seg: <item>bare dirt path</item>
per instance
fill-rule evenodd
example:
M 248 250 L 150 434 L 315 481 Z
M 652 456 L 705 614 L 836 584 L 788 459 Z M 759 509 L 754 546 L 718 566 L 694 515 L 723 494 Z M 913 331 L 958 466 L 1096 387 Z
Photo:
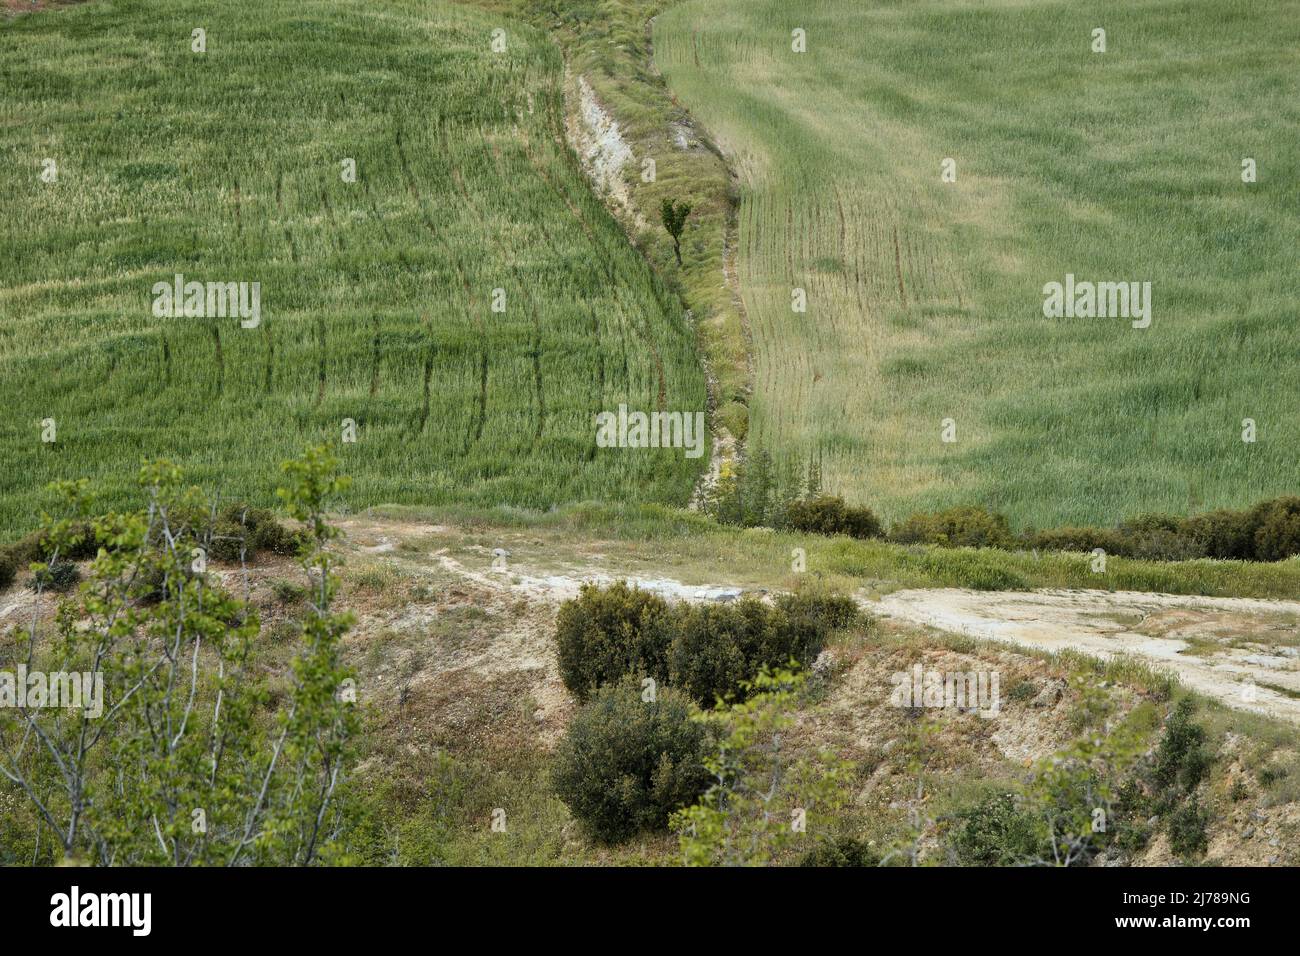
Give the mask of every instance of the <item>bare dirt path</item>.
M 881 616 L 959 634 L 1052 652 L 1069 649 L 1107 660 L 1124 654 L 1172 672 L 1184 686 L 1238 709 L 1300 721 L 1300 603 L 1247 599 L 1192 597 L 1135 592 L 1080 591 L 980 592 L 956 589 L 916 590 L 894 592 L 866 605 Z
M 1123 654 L 1173 674 L 1184 686 L 1236 709 L 1254 712 L 1300 724 L 1300 602 L 1098 591 L 981 592 L 956 589 L 916 589 L 893 592 L 878 600 L 861 599 L 862 607 L 874 614 L 901 622 L 1047 652 L 1072 650 L 1107 661 Z M 727 584 L 691 585 L 670 578 L 618 573 L 617 568 L 559 573 L 534 572 L 511 559 L 494 568 L 472 570 L 446 550 L 433 555 L 443 569 L 484 587 L 554 604 L 575 596 L 584 583 L 608 584 L 619 579 L 668 599 L 696 602 L 731 601 L 750 591 Z

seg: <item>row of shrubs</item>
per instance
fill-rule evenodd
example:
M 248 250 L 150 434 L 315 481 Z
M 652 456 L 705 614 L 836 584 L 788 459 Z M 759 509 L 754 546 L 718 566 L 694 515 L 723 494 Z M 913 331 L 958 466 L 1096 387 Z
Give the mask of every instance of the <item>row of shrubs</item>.
M 828 631 L 851 625 L 858 617 L 858 607 L 848 597 L 808 592 L 780 596 L 773 607 L 752 596 L 725 603 L 671 604 L 655 594 L 618 583 L 606 587 L 584 586 L 579 597 L 562 605 L 555 630 L 560 674 L 566 686 L 580 701 L 588 699 L 599 687 L 620 681 L 627 674 L 674 686 L 703 707 L 732 696 L 763 669 L 788 665 L 792 661 L 807 667 L 821 651 Z
M 969 506 L 915 514 L 896 524 L 887 534 L 869 509 L 847 506 L 840 497 L 824 496 L 792 503 L 785 510 L 784 527 L 795 531 L 862 538 L 885 538 L 896 543 L 962 547 L 1084 552 L 1101 549 L 1109 555 L 1148 560 L 1176 561 L 1205 558 L 1274 562 L 1300 554 L 1300 497 L 1280 497 L 1243 510 L 1223 509 L 1188 517 L 1159 514 L 1142 515 L 1111 528 L 1074 526 L 1014 533 L 1003 515 Z
M 850 506 L 840 497 L 822 493 L 820 463 L 811 460 L 805 470 L 795 462 L 778 469 L 767 452 L 760 448 L 726 470 L 706 502 L 706 510 L 723 523 L 858 538 L 883 538 L 904 544 L 1089 552 L 1099 548 L 1111 555 L 1141 559 L 1174 561 L 1204 558 L 1273 562 L 1300 554 L 1300 497 L 1279 497 L 1242 510 L 1223 509 L 1192 516 L 1144 514 L 1112 527 L 1074 526 L 1014 533 L 1003 515 L 972 506 L 917 513 L 894 525 L 888 532 L 870 508 Z
M 239 561 L 241 553 L 250 560 L 262 551 L 285 556 L 297 554 L 305 539 L 305 532 L 286 528 L 270 510 L 232 503 L 213 515 L 198 512 L 188 515 L 172 515 L 179 526 L 172 531 L 186 534 L 204 546 L 210 559 L 223 562 Z M 0 550 L 0 589 L 11 586 L 19 570 L 34 562 L 46 563 L 50 566 L 39 574 L 38 581 L 47 590 L 65 591 L 74 586 L 79 578 L 74 562 L 94 557 L 101 545 L 90 522 L 71 529 L 71 544 L 62 546 L 56 553 L 45 531 L 33 532 Z
M 1101 549 L 1108 554 L 1138 559 L 1176 561 L 1203 558 L 1274 562 L 1300 554 L 1300 497 L 1281 497 L 1244 510 L 1224 509 L 1187 517 L 1157 514 L 1142 515 L 1111 528 L 1091 527 L 1065 527 L 1012 534 L 1004 516 L 971 506 L 915 515 L 891 529 L 890 539 L 902 543 L 919 543 L 953 547 L 961 546 L 1084 552 Z
M 704 762 L 715 745 L 710 726 L 698 719 L 700 709 L 737 695 L 764 668 L 787 666 L 792 659 L 806 665 L 817 657 L 830 631 L 856 623 L 860 612 L 849 598 L 810 592 L 781 596 L 772 607 L 755 598 L 705 605 L 671 604 L 654 594 L 618 583 L 606 587 L 588 586 L 559 609 L 556 635 L 560 672 L 566 686 L 583 703 L 557 746 L 551 773 L 553 789 L 593 838 L 610 844 L 645 831 L 666 829 L 671 813 L 699 798 L 713 781 Z

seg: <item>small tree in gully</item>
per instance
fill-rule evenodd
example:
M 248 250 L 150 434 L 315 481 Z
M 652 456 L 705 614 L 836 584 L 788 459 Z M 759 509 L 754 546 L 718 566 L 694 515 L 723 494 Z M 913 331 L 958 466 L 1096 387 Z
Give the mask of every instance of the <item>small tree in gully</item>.
M 664 227 L 673 239 L 675 255 L 678 265 L 682 265 L 680 238 L 684 228 L 685 222 L 692 209 L 692 205 L 688 203 L 676 204 L 673 200 L 665 198 L 662 202 L 661 209 L 661 215 Z

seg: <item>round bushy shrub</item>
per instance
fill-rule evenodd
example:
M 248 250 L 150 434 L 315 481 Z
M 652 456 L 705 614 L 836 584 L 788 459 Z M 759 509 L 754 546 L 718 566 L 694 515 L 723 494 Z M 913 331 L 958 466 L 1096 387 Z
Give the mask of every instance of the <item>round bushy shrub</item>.
M 59 593 L 66 593 L 76 586 L 81 578 L 80 572 L 76 565 L 68 561 L 59 560 L 38 571 L 33 577 L 31 586 L 33 590 L 51 591 Z
M 1208 848 L 1207 828 L 1211 818 L 1209 812 L 1201 807 L 1197 798 L 1194 795 L 1171 812 L 1168 824 L 1170 848 L 1179 858 L 1190 859 L 1205 853 Z
M 1217 559 L 1253 560 L 1255 547 L 1254 540 L 1257 523 L 1251 511 L 1237 511 L 1224 509 L 1190 517 L 1183 521 L 1182 526 L 1185 534 L 1194 539 L 1205 556 Z
M 890 537 L 900 543 L 930 544 L 946 547 L 981 547 L 1010 549 L 1016 543 L 1005 516 L 972 506 L 962 506 L 936 512 L 917 513 L 895 526 Z
M 827 840 L 818 841 L 812 849 L 805 853 L 799 861 L 800 867 L 874 867 L 880 865 L 880 858 L 866 841 L 851 837 L 835 837 Z
M 832 618 L 843 614 L 843 609 L 828 610 L 813 599 L 792 603 L 795 613 L 749 598 L 734 603 L 692 606 L 682 605 L 675 609 L 675 635 L 668 653 L 669 681 L 703 707 L 741 695 L 743 683 L 753 680 L 763 668 L 786 666 L 792 660 L 806 668 L 821 652 L 828 628 L 818 612 Z
M 562 681 L 581 700 L 587 699 L 599 686 L 615 683 L 628 674 L 670 683 L 704 707 L 737 694 L 763 667 L 785 666 L 792 660 L 807 667 L 821 651 L 827 631 L 856 622 L 860 614 L 850 598 L 818 593 L 782 596 L 774 608 L 754 598 L 722 603 L 670 605 L 655 595 L 617 583 L 607 588 L 585 585 L 578 598 L 562 604 L 556 624 L 557 657 Z
M 1206 553 L 1203 545 L 1191 535 L 1185 525 L 1186 519 L 1164 514 L 1144 514 L 1119 524 L 1119 532 L 1124 537 L 1129 556 L 1137 559 L 1159 561 L 1178 561 L 1204 557 Z
M 618 582 L 606 588 L 585 584 L 577 598 L 561 605 L 556 624 L 557 654 L 560 674 L 565 686 L 580 700 L 586 700 L 600 685 L 615 682 L 628 673 L 663 681 L 667 675 L 667 649 L 671 641 L 670 610 L 663 598 Z
M 776 606 L 792 618 L 803 618 L 811 621 L 822 631 L 840 630 L 857 624 L 862 618 L 861 610 L 853 599 L 845 595 L 810 588 L 779 596 L 776 600 Z
M 232 503 L 222 510 L 221 519 L 229 525 L 241 526 L 246 530 L 248 553 L 268 551 L 274 554 L 290 556 L 298 554 L 303 537 L 281 524 L 271 510 Z
M 220 518 L 213 526 L 207 548 L 208 557 L 214 560 L 224 562 L 239 562 L 242 553 L 246 559 L 253 556 L 255 549 L 252 548 L 247 529 L 241 524 Z
M 709 775 L 702 764 L 708 736 L 705 726 L 692 717 L 697 711 L 685 696 L 669 687 L 659 687 L 653 701 L 644 701 L 640 681 L 631 675 L 618 684 L 603 687 L 578 711 L 556 749 L 551 780 L 556 793 L 593 837 L 607 843 L 623 841 L 645 830 L 664 830 L 671 812 L 694 802 L 709 784 Z
M 1254 536 L 1254 557 L 1261 561 L 1276 561 L 1300 554 L 1300 497 L 1286 497 L 1263 503 L 1251 512 L 1256 519 L 1257 525 Z
M 702 706 L 712 706 L 716 701 L 736 694 L 757 669 L 756 657 L 765 657 L 764 644 L 777 644 L 774 635 L 762 633 L 769 630 L 769 609 L 757 601 L 749 599 L 734 603 L 677 607 L 676 634 L 668 653 L 669 681 Z
M 1104 528 L 1086 527 L 1063 527 L 1034 532 L 1026 537 L 1026 547 L 1046 551 L 1077 552 L 1089 553 L 1099 547 L 1109 555 L 1128 556 L 1129 552 L 1124 538 L 1117 530 Z
M 980 802 L 957 813 L 949 834 L 948 844 L 958 862 L 965 866 L 1012 866 L 1032 860 L 1040 853 L 1037 823 L 1033 815 L 1019 806 L 1014 795 L 1007 792 L 987 794 Z
M 62 535 L 63 541 L 58 550 L 60 559 L 72 561 L 86 560 L 97 556 L 99 544 L 91 522 L 76 522 Z M 47 533 L 39 532 L 37 538 L 37 554 L 32 560 L 47 560 L 54 549 Z
M 860 539 L 879 537 L 882 531 L 880 522 L 868 508 L 847 507 L 842 497 L 835 496 L 820 496 L 791 503 L 786 508 L 785 523 L 790 529 L 803 532 L 831 535 L 841 534 Z

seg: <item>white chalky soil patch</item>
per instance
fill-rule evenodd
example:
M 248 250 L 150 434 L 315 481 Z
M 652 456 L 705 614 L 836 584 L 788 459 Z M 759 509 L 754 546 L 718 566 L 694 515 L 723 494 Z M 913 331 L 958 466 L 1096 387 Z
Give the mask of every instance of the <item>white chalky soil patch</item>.
M 1095 591 L 982 592 L 957 589 L 914 589 L 895 592 L 865 606 L 882 616 L 960 634 L 1053 652 L 1071 649 L 1106 660 L 1125 654 L 1173 672 L 1184 685 L 1234 708 L 1300 722 L 1300 700 L 1272 687 L 1300 694 L 1300 659 L 1294 646 L 1268 643 L 1268 633 L 1293 634 L 1300 603 L 1249 599 L 1195 597 L 1133 592 Z M 1236 625 L 1239 634 L 1227 633 Z

